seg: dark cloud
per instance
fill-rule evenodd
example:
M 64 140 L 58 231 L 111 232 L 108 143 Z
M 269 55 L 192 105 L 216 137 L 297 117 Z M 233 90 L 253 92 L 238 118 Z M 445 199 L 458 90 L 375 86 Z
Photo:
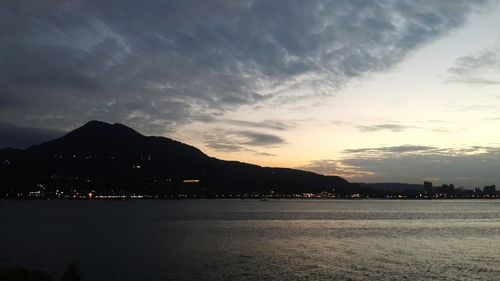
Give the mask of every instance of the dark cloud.
M 240 132 L 237 134 L 245 139 L 247 139 L 242 142 L 242 144 L 253 146 L 269 146 L 280 145 L 285 144 L 285 142 L 281 137 L 269 134 L 259 133 L 246 131 L 248 132 Z
M 274 120 L 266 120 L 258 122 L 251 121 L 237 120 L 224 120 L 225 123 L 238 126 L 245 127 L 249 127 L 263 129 L 268 129 L 277 130 L 281 131 L 290 129 L 294 127 L 293 123 Z
M 280 137 L 275 135 L 251 131 L 243 131 L 222 129 L 218 129 L 205 134 L 205 145 L 210 148 L 218 151 L 229 152 L 249 152 L 265 156 L 276 156 L 273 154 L 260 151 L 257 149 L 277 147 L 286 144 L 285 140 Z
M 357 129 L 363 132 L 369 132 L 386 131 L 399 132 L 411 129 L 417 129 L 420 127 L 414 126 L 404 125 L 398 124 L 388 123 L 386 124 L 377 124 L 373 125 L 357 126 Z
M 312 171 L 323 173 L 342 174 L 354 181 L 379 182 L 397 182 L 420 183 L 425 180 L 431 180 L 437 184 L 448 183 L 470 187 L 481 185 L 500 184 L 500 176 L 498 172 L 500 168 L 500 147 L 492 146 L 474 146 L 459 148 L 439 148 L 414 145 L 375 148 L 364 148 L 347 150 L 341 160 L 322 160 L 314 161 L 302 168 Z
M 403 145 L 399 146 L 390 146 L 386 147 L 368 148 L 348 149 L 344 150 L 344 153 L 351 154 L 369 154 L 390 153 L 398 153 L 415 152 L 419 152 L 431 150 L 436 150 L 437 148 L 431 146 L 411 145 Z
M 225 143 L 219 143 L 215 141 L 212 140 L 208 140 L 206 143 L 207 147 L 211 148 L 217 151 L 229 152 L 233 152 L 248 151 L 248 149 L 242 146 L 233 144 Z
M 247 152 L 258 155 L 263 156 L 276 156 L 275 154 L 264 152 L 259 151 L 246 147 L 239 145 L 228 143 L 218 143 L 214 141 L 206 141 L 206 146 L 217 151 L 228 152 L 230 153 L 235 152 Z
M 477 54 L 473 54 L 461 57 L 456 60 L 455 65 L 447 70 L 448 76 L 447 81 L 449 82 L 473 84 L 484 85 L 496 85 L 500 84 L 500 80 L 499 76 L 500 72 L 500 48 L 495 49 L 491 49 L 483 51 Z
M 345 82 L 372 72 L 383 71 L 397 63 L 416 48 L 462 25 L 471 11 L 487 1 L 377 1 L 325 0 L 303 1 L 231 0 L 196 1 L 192 0 L 98 1 L 29 0 L 23 1 L 5 0 L 0 11 L 0 120 L 37 127 L 70 128 L 92 119 L 125 123 L 145 133 L 158 133 L 195 120 L 206 120 L 243 105 L 254 105 L 268 100 L 290 88 L 312 89 L 306 94 L 326 93 L 343 86 Z
M 427 121 L 419 121 L 415 122 L 418 126 L 414 125 L 404 124 L 399 124 L 396 122 L 392 122 L 376 124 L 366 125 L 356 125 L 355 128 L 362 132 L 368 133 L 379 132 L 395 132 L 395 133 L 408 131 L 409 130 L 422 130 L 435 132 L 442 133 L 447 133 L 459 130 L 456 126 L 456 124 L 450 124 L 450 122 L 446 122 L 441 120 L 429 120 Z M 434 126 L 437 124 L 442 125 L 439 127 Z M 354 125 L 353 123 L 349 124 L 345 123 L 347 125 Z M 446 124 L 448 126 L 442 126 Z
M 242 131 L 230 130 L 218 129 L 213 132 L 207 133 L 205 135 L 206 142 L 210 147 L 215 149 L 227 151 L 231 150 L 238 151 L 241 146 L 255 146 L 266 147 L 282 145 L 286 143 L 285 140 L 280 137 L 275 135 L 251 131 Z
M 348 165 L 338 160 L 315 160 L 304 166 L 298 167 L 298 169 L 306 170 L 325 175 L 334 175 L 343 177 L 349 179 L 355 179 L 373 176 L 373 172 L 363 170 L 362 168 L 355 166 Z
M 9 147 L 12 148 L 21 148 L 23 149 L 33 145 L 39 144 L 43 142 L 49 141 L 57 138 L 62 136 L 67 132 L 56 130 L 35 128 L 21 127 L 14 125 L 2 122 L 0 122 L 0 149 Z
M 442 153 L 404 154 L 397 157 L 382 156 L 377 159 L 373 158 L 352 158 L 343 160 L 343 163 L 360 167 L 362 170 L 371 171 L 374 175 L 371 180 L 380 181 L 384 179 L 389 180 L 403 180 L 407 182 L 419 183 L 426 179 L 432 179 L 440 183 L 450 182 L 471 187 L 480 184 L 484 185 L 491 184 L 498 184 L 500 180 L 497 172 L 500 167 L 500 154 L 496 148 L 496 152 L 493 148 L 482 152 L 474 153 Z

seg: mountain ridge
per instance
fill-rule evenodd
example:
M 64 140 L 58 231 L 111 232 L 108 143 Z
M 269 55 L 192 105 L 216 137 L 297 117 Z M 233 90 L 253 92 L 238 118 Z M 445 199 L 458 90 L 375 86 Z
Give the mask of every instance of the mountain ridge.
M 39 185 L 50 188 L 106 191 L 137 192 L 169 195 L 185 192 L 190 192 L 209 196 L 215 193 L 232 193 L 236 194 L 270 192 L 292 193 L 313 192 L 334 192 L 341 193 L 356 192 L 364 189 L 358 185 L 350 183 L 338 176 L 325 176 L 311 172 L 288 168 L 264 167 L 237 161 L 226 161 L 208 156 L 197 148 L 165 137 L 145 136 L 126 126 L 118 123 L 112 124 L 99 121 L 91 121 L 57 139 L 39 144 L 24 150 L 0 150 L 0 178 L 9 184 L 9 190 L 30 190 Z M 185 185 L 186 180 L 195 180 L 196 185 Z

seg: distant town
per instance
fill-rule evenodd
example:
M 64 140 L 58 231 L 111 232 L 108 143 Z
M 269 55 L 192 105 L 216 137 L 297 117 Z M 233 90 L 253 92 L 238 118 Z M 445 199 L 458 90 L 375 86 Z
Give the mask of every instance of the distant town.
M 351 193 L 347 192 L 336 193 L 334 188 L 329 191 L 324 191 L 316 193 L 307 192 L 299 193 L 284 193 L 271 190 L 263 192 L 239 193 L 209 193 L 200 186 L 200 180 L 192 179 L 182 180 L 175 192 L 160 194 L 128 192 L 124 190 L 119 190 L 99 191 L 92 189 L 65 189 L 63 190 L 48 188 L 42 184 L 38 184 L 33 190 L 22 192 L 17 192 L 13 191 L 0 194 L 0 198 L 22 200 L 34 200 L 38 199 L 43 200 L 59 199 L 74 200 L 126 200 L 133 199 L 137 200 L 144 199 L 259 199 L 263 200 L 272 199 L 368 199 L 372 198 L 377 199 L 500 199 L 500 194 L 495 185 L 486 186 L 482 188 L 466 189 L 462 187 L 457 188 L 452 184 L 443 184 L 440 186 L 434 186 L 431 182 L 425 181 L 421 189 L 415 188 L 404 191 L 395 191 L 388 187 L 384 190 L 383 187 L 372 188 L 370 184 L 365 184 L 365 192 L 359 192 Z

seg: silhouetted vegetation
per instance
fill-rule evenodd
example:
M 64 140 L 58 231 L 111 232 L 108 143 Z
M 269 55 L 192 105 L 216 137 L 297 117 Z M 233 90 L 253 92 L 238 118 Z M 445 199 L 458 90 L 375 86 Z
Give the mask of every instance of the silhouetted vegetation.
M 0 270 L 0 281 L 52 281 L 57 280 L 47 273 L 42 271 L 30 270 L 19 266 L 9 268 Z M 63 281 L 81 281 L 80 272 L 79 267 L 77 263 L 70 263 L 66 268 L 60 280 Z
M 54 281 L 54 279 L 48 274 L 42 271 L 29 270 L 23 267 L 12 267 L 4 270 L 0 270 L 0 280 L 3 281 Z
M 68 265 L 62 276 L 61 281 L 81 281 L 80 274 L 80 270 L 78 264 L 79 263 L 72 263 Z

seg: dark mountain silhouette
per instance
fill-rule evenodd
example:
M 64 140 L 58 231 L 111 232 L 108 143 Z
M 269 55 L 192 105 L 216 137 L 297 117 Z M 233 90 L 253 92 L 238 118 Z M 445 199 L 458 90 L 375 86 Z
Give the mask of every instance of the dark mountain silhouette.
M 60 138 L 21 150 L 6 149 L 0 150 L 0 174 L 3 194 L 37 189 L 46 190 L 77 190 L 85 191 L 92 190 L 96 192 L 141 193 L 160 195 L 172 195 L 184 193 L 199 194 L 209 197 L 215 194 L 263 193 L 273 191 L 280 193 L 321 192 L 334 190 L 338 195 L 364 191 L 362 187 L 335 176 L 325 176 L 300 170 L 281 168 L 269 168 L 233 161 L 225 161 L 210 157 L 194 147 L 163 137 L 144 136 L 130 128 L 120 124 L 110 124 L 98 121 L 91 121 Z
M 139 155 L 153 155 L 160 158 L 174 160 L 180 162 L 193 161 L 197 159 L 203 159 L 209 157 L 196 148 L 164 137 L 144 136 L 132 129 L 121 124 L 110 124 L 98 121 L 91 121 L 80 127 L 74 130 L 61 138 L 28 148 L 30 152 L 82 155 L 106 155 L 118 157 L 133 158 Z

